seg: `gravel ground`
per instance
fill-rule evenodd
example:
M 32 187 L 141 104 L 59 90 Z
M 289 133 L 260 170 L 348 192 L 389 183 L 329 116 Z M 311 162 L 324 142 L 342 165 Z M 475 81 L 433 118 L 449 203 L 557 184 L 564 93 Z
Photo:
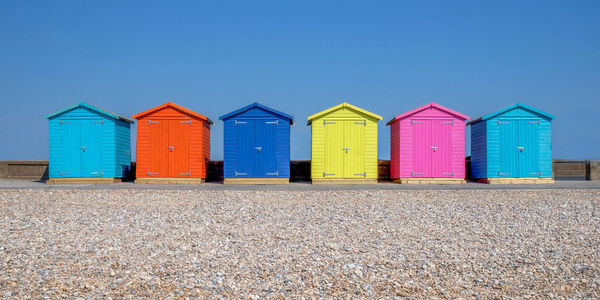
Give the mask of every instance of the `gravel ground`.
M 356 191 L 248 191 L 64 190 L 0 190 L 0 296 L 20 298 L 26 297 L 75 298 L 167 297 L 282 298 L 390 298 L 406 296 L 437 297 L 596 297 L 600 297 L 600 234 L 600 190 L 540 190 Z

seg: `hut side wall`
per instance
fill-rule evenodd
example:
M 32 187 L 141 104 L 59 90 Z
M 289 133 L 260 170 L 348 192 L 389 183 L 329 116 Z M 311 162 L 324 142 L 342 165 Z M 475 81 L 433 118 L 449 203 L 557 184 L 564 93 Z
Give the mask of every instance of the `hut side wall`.
M 486 121 L 480 121 L 471 125 L 471 159 L 470 163 L 471 167 L 471 178 L 486 178 L 487 174 L 487 146 L 486 139 L 487 135 L 486 128 Z

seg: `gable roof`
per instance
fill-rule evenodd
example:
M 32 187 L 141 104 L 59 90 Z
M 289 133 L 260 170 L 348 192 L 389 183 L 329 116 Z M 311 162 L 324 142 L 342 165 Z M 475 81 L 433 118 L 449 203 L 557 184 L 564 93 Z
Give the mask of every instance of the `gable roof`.
M 383 118 L 382 117 L 378 115 L 365 110 L 345 102 L 342 103 L 325 110 L 315 114 L 309 116 L 308 119 L 307 125 L 310 125 L 313 119 L 317 118 L 324 115 L 341 108 L 348 108 L 355 111 L 365 114 L 376 119 L 380 120 Z
M 518 103 L 514 104 L 499 110 L 495 112 L 481 117 L 473 120 L 467 123 L 467 125 L 469 125 L 480 121 L 487 120 L 502 114 L 506 112 L 515 108 L 522 108 L 530 111 L 537 114 L 544 116 L 548 118 L 553 119 L 555 118 L 555 116 L 532 107 L 521 103 Z
M 50 114 L 44 117 L 48 119 L 49 119 L 62 114 L 79 107 L 83 107 L 111 118 L 125 121 L 129 123 L 133 123 L 133 120 L 129 118 L 122 116 L 112 112 L 92 105 L 82 102 L 79 103 L 74 105 L 73 105 L 61 110 L 51 114 Z
M 433 102 L 430 103 L 422 106 L 404 113 L 396 116 L 386 124 L 386 126 L 391 124 L 396 121 L 424 110 L 427 109 L 432 108 L 436 108 L 438 109 L 446 112 L 462 119 L 465 120 L 469 119 L 469 116 L 460 113 Z
M 223 115 L 219 117 L 220 120 L 224 120 L 243 113 L 251 109 L 255 108 L 259 108 L 272 113 L 288 119 L 289 120 L 291 125 L 295 124 L 294 123 L 293 116 L 286 114 L 274 109 L 261 104 L 257 102 L 254 102 L 254 103 L 236 110 L 227 114 Z
M 213 126 L 214 122 L 206 117 L 206 116 L 200 114 L 181 106 L 176 104 L 169 101 L 168 102 L 140 113 L 136 114 L 132 116 L 134 119 L 138 119 L 141 117 L 157 111 L 167 107 L 171 107 L 175 109 L 185 113 L 193 116 L 199 118 L 208 122 Z

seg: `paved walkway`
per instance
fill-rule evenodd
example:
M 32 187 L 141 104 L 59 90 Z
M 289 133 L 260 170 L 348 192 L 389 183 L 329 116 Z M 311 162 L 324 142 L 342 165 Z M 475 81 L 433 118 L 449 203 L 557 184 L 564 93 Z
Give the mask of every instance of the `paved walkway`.
M 471 182 L 461 185 L 406 185 L 387 182 L 382 182 L 375 185 L 313 185 L 308 182 L 302 182 L 292 183 L 288 185 L 224 185 L 220 182 L 213 182 L 196 185 L 182 185 L 136 184 L 130 182 L 126 182 L 114 184 L 80 184 L 58 185 L 49 185 L 38 181 L 7 179 L 0 179 L 0 189 L 108 189 L 112 190 L 125 189 L 154 190 L 452 190 L 475 189 L 600 189 L 600 181 L 558 181 L 554 184 L 532 185 L 493 185 Z

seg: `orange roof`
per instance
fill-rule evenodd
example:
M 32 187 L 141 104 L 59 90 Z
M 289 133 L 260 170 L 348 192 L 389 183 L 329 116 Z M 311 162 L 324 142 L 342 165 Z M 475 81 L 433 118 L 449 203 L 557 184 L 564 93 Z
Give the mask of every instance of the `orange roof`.
M 206 116 L 200 114 L 181 106 L 176 104 L 169 101 L 163 104 L 153 108 L 137 114 L 133 115 L 132 118 L 137 119 L 144 116 L 149 114 L 167 107 L 171 107 L 190 115 L 205 120 L 211 124 L 214 124 L 214 122 L 206 117 Z

